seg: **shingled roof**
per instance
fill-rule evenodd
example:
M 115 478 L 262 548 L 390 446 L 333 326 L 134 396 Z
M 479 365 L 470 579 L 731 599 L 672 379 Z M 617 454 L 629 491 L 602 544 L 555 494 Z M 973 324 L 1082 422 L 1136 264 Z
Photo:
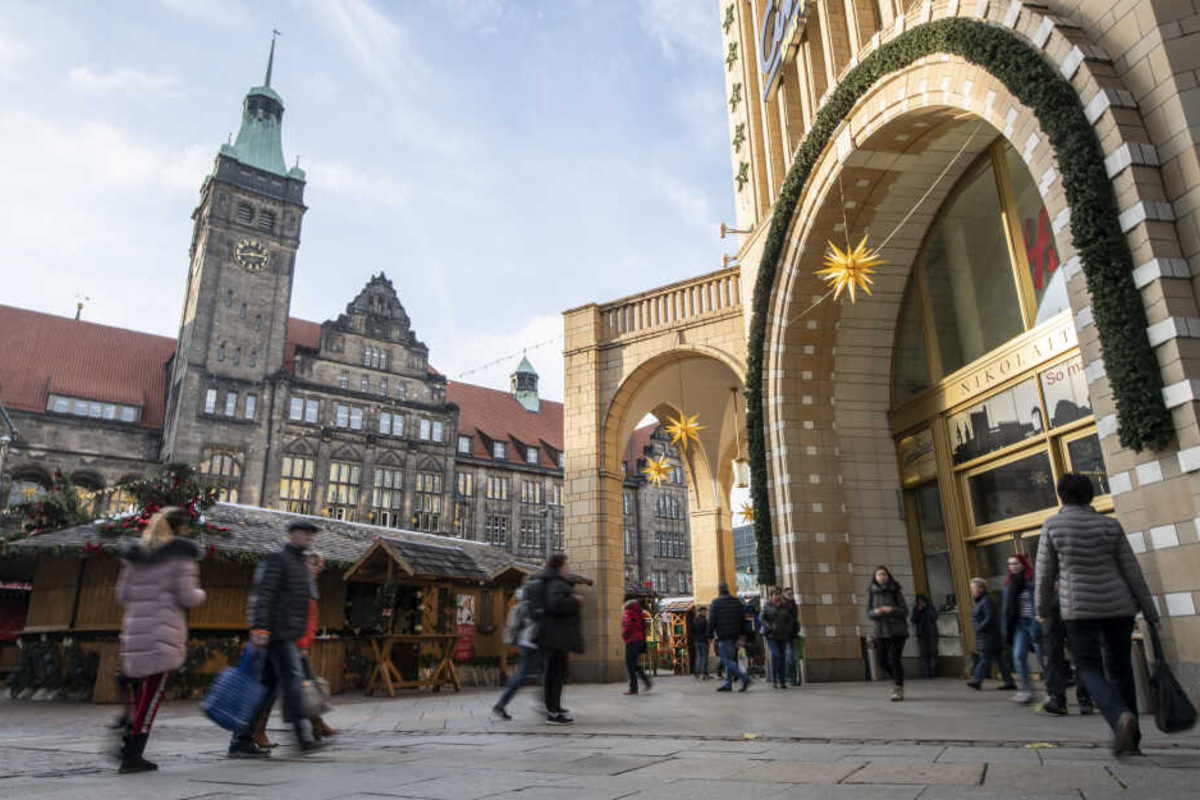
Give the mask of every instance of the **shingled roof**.
M 492 460 L 491 442 L 500 441 L 508 444 L 506 461 L 513 464 L 526 464 L 524 447 L 539 447 L 538 466 L 558 469 L 557 454 L 563 450 L 563 404 L 541 399 L 539 412 L 528 411 L 508 392 L 452 381 L 447 383 L 447 399 L 460 407 L 459 433 L 472 436 L 472 456 Z
M 302 518 L 320 526 L 313 545 L 335 564 L 348 565 L 356 561 L 378 540 L 384 540 L 412 566 L 415 574 L 436 575 L 474 580 L 485 580 L 511 567 L 526 573 L 537 571 L 539 565 L 483 543 L 460 540 L 438 535 L 334 520 L 242 505 L 218 503 L 206 511 L 206 522 L 228 528 L 226 533 L 202 535 L 200 542 L 224 552 L 262 556 L 279 548 L 289 524 Z M 14 557 L 62 547 L 81 547 L 86 544 L 110 546 L 132 537 L 119 537 L 99 533 L 92 524 L 87 524 L 58 531 L 36 534 L 8 544 Z

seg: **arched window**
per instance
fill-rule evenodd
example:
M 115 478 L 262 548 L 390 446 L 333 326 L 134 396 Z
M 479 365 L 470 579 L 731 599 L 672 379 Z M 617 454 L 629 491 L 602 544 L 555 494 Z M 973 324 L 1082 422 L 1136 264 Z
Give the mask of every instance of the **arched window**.
M 42 473 L 35 470 L 27 469 L 27 470 L 15 472 L 10 488 L 6 504 L 9 505 L 34 499 L 49 489 L 51 481 Z
M 242 456 L 240 452 L 216 448 L 206 448 L 203 452 L 200 468 L 200 473 L 203 481 L 218 488 L 218 501 L 236 503 L 239 499 L 240 483 L 242 468 Z
M 273 231 L 275 226 L 275 215 L 273 211 L 261 211 L 258 218 L 258 227 L 262 230 L 269 232 Z
M 943 204 L 919 251 L 902 302 L 895 335 L 892 397 L 894 405 L 904 401 L 1027 330 L 1050 319 L 1069 307 L 1064 274 L 1061 270 L 1050 223 L 1038 189 L 1019 154 L 1003 139 L 999 139 L 968 169 Z
M 244 225 L 249 225 L 253 222 L 254 213 L 253 209 L 249 204 L 243 203 L 239 203 L 237 210 L 237 216 L 238 222 Z

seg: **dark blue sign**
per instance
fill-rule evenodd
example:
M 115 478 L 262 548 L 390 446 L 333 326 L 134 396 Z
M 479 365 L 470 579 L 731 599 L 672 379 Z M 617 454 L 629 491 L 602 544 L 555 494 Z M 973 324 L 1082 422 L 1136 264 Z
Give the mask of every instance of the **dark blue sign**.
M 764 12 L 759 47 L 761 66 L 763 77 L 763 96 L 764 100 L 769 96 L 780 68 L 784 60 L 788 46 L 800 23 L 806 16 L 809 3 L 805 0 L 769 0 Z

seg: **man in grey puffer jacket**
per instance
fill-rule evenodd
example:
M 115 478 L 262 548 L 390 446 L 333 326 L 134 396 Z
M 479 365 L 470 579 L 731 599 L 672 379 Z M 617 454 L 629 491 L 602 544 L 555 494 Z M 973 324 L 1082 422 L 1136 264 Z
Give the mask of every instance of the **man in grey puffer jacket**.
M 1078 675 L 1114 732 L 1113 752 L 1118 756 L 1137 752 L 1139 740 L 1136 693 L 1131 660 L 1131 638 L 1136 614 L 1140 611 L 1151 625 L 1160 620 L 1141 570 L 1120 523 L 1091 509 L 1094 488 L 1089 477 L 1071 472 L 1060 479 L 1057 490 L 1064 507 L 1043 524 L 1036 565 L 1036 614 L 1044 626 L 1051 618 L 1055 583 L 1072 651 L 1076 658 Z M 1104 676 L 1105 659 L 1111 675 L 1111 684 Z M 1101 657 L 1101 636 L 1107 659 Z

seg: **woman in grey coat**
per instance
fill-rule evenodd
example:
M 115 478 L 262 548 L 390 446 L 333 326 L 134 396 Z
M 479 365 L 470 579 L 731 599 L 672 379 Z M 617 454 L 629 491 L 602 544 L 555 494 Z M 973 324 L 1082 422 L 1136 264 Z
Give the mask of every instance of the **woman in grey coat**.
M 1045 626 L 1051 618 L 1055 585 L 1072 652 L 1076 659 L 1078 675 L 1114 732 L 1113 753 L 1119 756 L 1137 752 L 1140 739 L 1135 685 L 1131 660 L 1131 636 L 1139 610 L 1150 624 L 1158 625 L 1159 617 L 1139 565 L 1122 528 L 1116 520 L 1097 513 L 1090 505 L 1094 492 L 1090 478 L 1075 472 L 1062 476 L 1056 488 L 1064 508 L 1044 522 L 1036 567 L 1036 607 L 1039 620 Z M 1105 661 L 1111 678 L 1105 678 Z
M 894 686 L 891 701 L 900 701 L 904 700 L 904 673 L 901 657 L 908 633 L 908 609 L 900 586 L 886 566 L 878 566 L 875 571 L 872 581 L 868 588 L 868 614 L 874 625 L 878 658 L 881 668 L 893 678 Z
M 191 521 L 191 515 L 184 509 L 169 507 L 159 512 L 151 519 L 139 542 L 129 542 L 121 551 L 123 563 L 116 587 L 116 599 L 125 609 L 121 637 L 122 673 L 126 678 L 135 679 L 128 714 L 128 723 L 120 752 L 120 773 L 153 771 L 157 765 L 144 759 L 143 754 L 152 724 L 162 699 L 170 672 L 179 668 L 186 658 L 187 611 L 203 602 L 207 594 L 198 587 L 200 548 L 186 537 Z

